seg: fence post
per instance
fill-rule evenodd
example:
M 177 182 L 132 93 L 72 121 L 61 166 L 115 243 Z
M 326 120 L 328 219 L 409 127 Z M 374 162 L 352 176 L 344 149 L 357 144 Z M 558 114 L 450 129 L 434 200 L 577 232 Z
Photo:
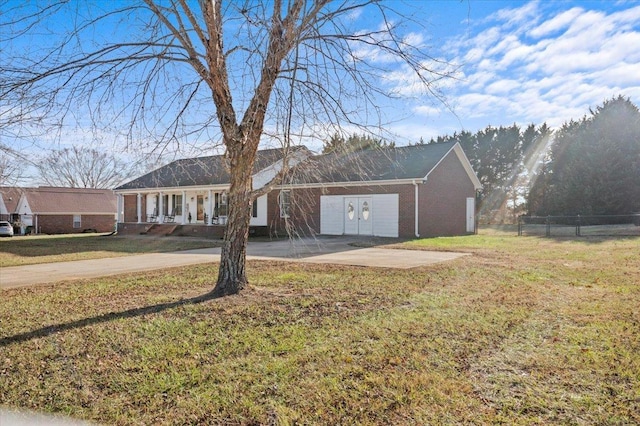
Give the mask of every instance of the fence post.
M 519 216 L 518 221 L 518 236 L 522 236 L 522 216 Z
M 550 216 L 548 215 L 546 219 L 546 231 L 545 233 L 546 237 L 550 237 L 551 235 L 551 229 L 550 220 Z
M 577 216 L 576 232 L 576 236 L 581 236 L 581 228 L 580 230 L 581 224 L 581 217 L 579 213 Z

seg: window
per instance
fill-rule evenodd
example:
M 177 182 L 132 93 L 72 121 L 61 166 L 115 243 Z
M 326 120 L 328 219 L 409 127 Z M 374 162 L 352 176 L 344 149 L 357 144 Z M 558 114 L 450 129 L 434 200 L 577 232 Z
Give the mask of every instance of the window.
M 291 201 L 291 195 L 289 190 L 284 190 L 280 192 L 279 196 L 280 218 L 288 218 L 290 213 Z
M 174 214 L 177 215 L 182 215 L 182 200 L 183 198 L 181 194 L 179 195 L 172 195 L 172 205 L 174 210 Z
M 258 203 L 257 199 L 254 199 L 252 205 L 252 216 L 253 218 L 257 218 L 258 216 Z
M 353 202 L 350 201 L 348 204 L 347 211 L 348 216 L 349 220 L 353 220 L 355 216 L 355 211 Z
M 369 216 L 369 205 L 367 201 L 364 201 L 362 204 L 362 217 L 365 221 L 368 220 Z
M 163 210 L 162 214 L 165 216 L 169 214 L 169 195 L 166 194 L 162 196 L 163 207 L 162 210 Z
M 73 215 L 73 228 L 81 228 L 81 215 Z

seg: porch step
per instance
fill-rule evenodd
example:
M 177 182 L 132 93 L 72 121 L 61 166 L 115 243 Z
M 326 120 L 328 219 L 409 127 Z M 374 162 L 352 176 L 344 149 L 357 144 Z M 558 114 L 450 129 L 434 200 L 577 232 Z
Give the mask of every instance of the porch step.
M 155 236 L 167 236 L 172 234 L 178 226 L 178 225 L 153 224 L 146 230 L 145 234 Z

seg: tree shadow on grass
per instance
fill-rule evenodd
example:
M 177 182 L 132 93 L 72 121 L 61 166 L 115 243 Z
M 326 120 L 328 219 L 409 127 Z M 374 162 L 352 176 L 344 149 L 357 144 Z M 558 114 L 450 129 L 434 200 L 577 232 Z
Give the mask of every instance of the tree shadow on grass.
M 158 313 L 181 306 L 190 305 L 194 305 L 221 297 L 221 296 L 212 292 L 186 299 L 182 299 L 172 302 L 164 303 L 125 310 L 120 312 L 112 312 L 92 317 L 60 324 L 50 325 L 34 330 L 6 337 L 0 338 L 0 347 L 21 343 L 37 338 L 46 337 L 53 334 L 93 325 L 104 323 L 120 319 L 133 318 Z

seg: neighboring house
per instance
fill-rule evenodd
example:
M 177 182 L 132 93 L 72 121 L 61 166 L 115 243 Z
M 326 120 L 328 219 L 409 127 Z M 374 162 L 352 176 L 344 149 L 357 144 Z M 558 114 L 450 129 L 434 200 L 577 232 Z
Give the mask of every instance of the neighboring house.
M 476 191 L 482 187 L 458 142 L 360 151 L 348 154 L 330 154 L 313 156 L 302 146 L 288 162 L 292 169 L 286 176 L 285 182 L 254 201 L 251 223 L 252 228 L 261 228 L 269 234 L 281 234 L 292 225 L 298 233 L 334 235 L 367 235 L 404 238 L 468 234 L 475 232 L 475 207 Z M 226 197 L 230 183 L 222 155 L 176 161 L 117 188 L 119 230 L 147 232 L 154 224 L 171 223 L 171 232 L 191 235 L 198 233 L 221 236 L 225 225 Z M 253 189 L 263 188 L 278 173 L 282 164 L 282 150 L 258 151 L 253 178 Z M 198 226 L 207 225 L 209 231 L 198 231 Z
M 8 221 L 12 223 L 18 219 L 16 214 L 18 203 L 20 199 L 22 192 L 22 188 L 12 187 L 0 187 L 0 220 Z
M 112 190 L 106 189 L 67 188 L 51 187 L 39 187 L 37 188 L 1 188 L 2 202 L 10 215 L 10 220 L 20 233 L 51 234 L 77 233 L 90 231 L 101 232 L 109 232 L 115 230 L 116 198 Z M 10 209 L 7 202 L 11 204 Z

